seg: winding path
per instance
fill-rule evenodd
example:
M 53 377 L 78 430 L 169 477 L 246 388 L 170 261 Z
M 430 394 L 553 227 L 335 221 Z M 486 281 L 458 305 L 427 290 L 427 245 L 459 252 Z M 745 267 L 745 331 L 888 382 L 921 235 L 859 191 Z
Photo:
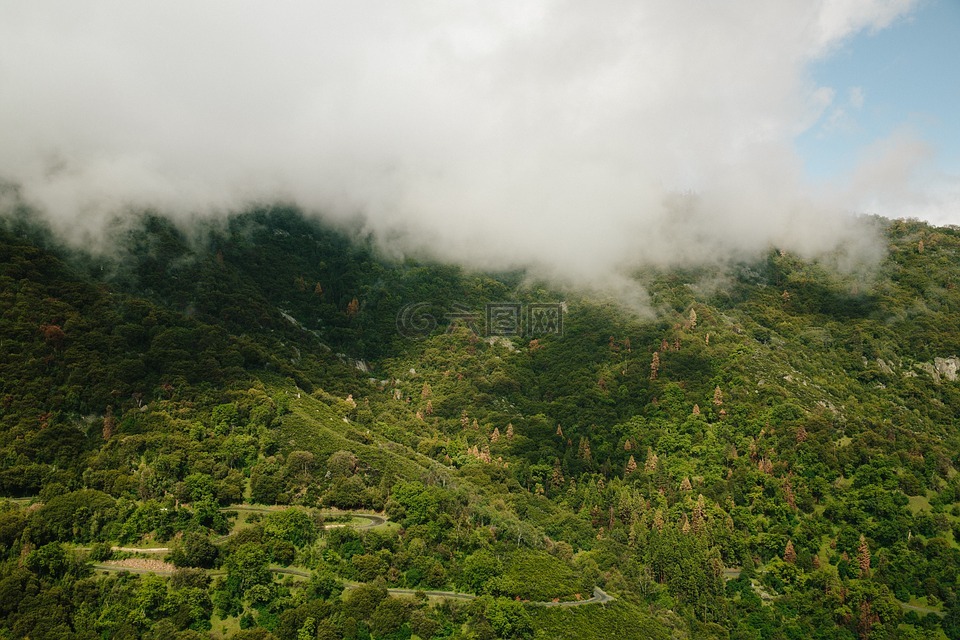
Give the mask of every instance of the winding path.
M 386 524 L 389 520 L 381 514 L 362 512 L 328 512 L 329 513 L 367 520 L 364 524 L 347 522 L 324 524 L 323 529 L 351 526 L 357 529 L 367 529 Z M 537 602 L 526 602 L 534 606 L 555 607 L 570 607 L 591 604 L 606 604 L 616 599 L 602 590 L 599 586 L 595 586 L 592 597 L 584 600 Z M 387 588 L 387 592 L 394 596 L 411 596 L 422 593 L 429 597 L 468 600 L 477 599 L 477 595 L 463 592 L 396 588 Z M 152 569 L 101 563 L 92 564 L 94 570 L 110 572 L 126 572 L 138 574 L 172 575 L 173 570 Z M 284 507 L 242 504 L 221 508 L 222 512 L 235 511 L 274 513 L 290 507 Z M 274 573 L 295 576 L 310 579 L 311 571 L 293 567 L 270 566 L 269 570 Z M 158 547 L 142 548 L 114 546 L 112 550 L 117 551 L 150 554 L 169 553 L 169 547 Z M 355 589 L 363 583 L 344 583 L 344 590 Z M 211 575 L 220 575 L 223 571 L 207 571 Z M 218 543 L 226 540 L 231 534 L 219 538 Z

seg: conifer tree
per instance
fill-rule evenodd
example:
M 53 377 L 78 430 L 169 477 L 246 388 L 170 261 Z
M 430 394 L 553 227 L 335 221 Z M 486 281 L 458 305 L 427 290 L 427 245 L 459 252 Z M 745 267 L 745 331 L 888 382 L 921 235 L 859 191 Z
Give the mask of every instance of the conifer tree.
M 659 508 L 654 512 L 653 519 L 653 525 L 658 531 L 662 531 L 664 526 L 664 520 L 662 512 Z
M 507 439 L 513 439 L 514 435 L 514 428 L 512 424 L 513 423 L 508 423 L 506 434 Z
M 652 358 L 650 368 L 650 380 L 657 380 L 658 372 L 660 367 L 660 363 L 659 354 L 656 352 L 654 352 Z
M 713 402 L 714 405 L 719 406 L 723 404 L 723 394 L 719 386 L 716 386 L 714 391 Z
M 631 455 L 626 466 L 625 472 L 627 475 L 631 474 L 637 470 L 637 464 L 635 460 L 633 455 Z
M 648 448 L 648 452 L 645 464 L 645 472 L 651 473 L 656 471 L 658 467 L 658 456 L 653 452 L 652 448 Z
M 858 553 L 858 561 L 861 577 L 867 577 L 870 572 L 871 557 L 868 543 L 864 535 L 862 533 L 859 538 Z
M 493 432 L 490 437 L 490 441 L 495 444 L 500 438 L 500 434 L 499 430 L 496 426 Z
M 551 479 L 551 486 L 555 488 L 563 485 L 565 480 L 562 471 L 559 459 L 556 459 Z
M 103 420 L 102 437 L 105 440 L 109 440 L 112 436 L 116 427 L 116 420 L 113 414 L 112 406 L 108 406 Z
M 791 540 L 788 540 L 784 551 L 783 558 L 784 561 L 790 564 L 795 564 L 796 560 L 796 554 L 794 546 Z

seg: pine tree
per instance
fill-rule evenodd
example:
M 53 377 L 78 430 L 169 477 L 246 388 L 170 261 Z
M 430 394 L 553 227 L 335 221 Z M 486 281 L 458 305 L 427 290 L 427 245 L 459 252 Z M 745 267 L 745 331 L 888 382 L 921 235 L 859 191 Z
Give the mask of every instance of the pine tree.
M 659 508 L 654 512 L 653 519 L 653 525 L 658 531 L 662 531 L 664 526 L 664 520 L 662 512 Z
M 685 476 L 682 481 L 680 487 L 680 491 L 691 491 L 692 487 L 691 482 L 688 476 Z
M 796 437 L 796 441 L 799 445 L 804 442 L 808 439 L 808 434 L 803 425 L 800 425 L 797 431 Z
M 716 386 L 714 391 L 713 402 L 714 405 L 719 406 L 723 404 L 723 394 L 719 386 Z
M 870 567 L 871 559 L 869 546 L 865 537 L 862 533 L 859 538 L 858 553 L 858 561 L 861 577 L 867 577 L 870 572 Z
M 784 561 L 790 564 L 795 564 L 796 560 L 796 554 L 794 546 L 791 540 L 788 540 L 784 551 L 783 558 Z
M 701 533 L 705 528 L 706 510 L 705 503 L 705 499 L 703 495 L 699 493 L 693 513 L 692 526 L 694 533 Z
M 320 282 L 317 282 L 314 288 L 314 294 L 319 297 L 322 296 L 322 295 L 324 291 Z
M 658 467 L 658 456 L 653 452 L 652 448 L 648 448 L 648 452 L 645 464 L 645 471 L 649 473 L 655 472 Z
M 508 423 L 506 434 L 506 436 L 508 440 L 513 439 L 514 435 L 514 429 L 512 423 Z
M 688 324 L 691 329 L 696 328 L 697 324 L 697 315 L 695 309 L 691 308 L 689 316 L 689 320 Z
M 347 315 L 351 317 L 357 315 L 359 308 L 359 302 L 355 296 L 348 305 L 346 311 Z
M 428 400 L 425 408 L 425 412 L 427 415 L 431 415 L 433 413 L 433 409 L 432 400 Z
M 563 437 L 564 435 L 562 428 L 560 424 L 558 424 L 556 432 L 556 435 Z
M 625 472 L 626 476 L 635 472 L 637 468 L 637 464 L 635 460 L 633 455 L 631 455 L 626 466 Z
M 587 461 L 591 460 L 591 453 L 589 441 L 586 437 L 581 437 L 579 442 L 578 449 L 578 456 L 582 459 Z
M 692 415 L 697 416 L 701 415 L 701 411 L 698 404 L 695 404 L 693 408 Z
M 428 382 L 424 382 L 421 393 L 421 398 L 426 399 L 431 396 L 432 390 Z
M 633 449 L 633 445 L 630 439 L 629 438 L 625 440 L 624 446 L 624 450 L 626 451 L 630 451 Z
M 108 406 L 103 420 L 102 437 L 105 440 L 109 440 L 112 436 L 116 427 L 116 420 L 113 415 L 112 406 Z
M 561 469 L 560 460 L 556 459 L 554 468 L 553 473 L 551 479 L 551 486 L 555 488 L 563 485 L 564 481 L 564 477 Z
M 783 488 L 786 499 L 788 504 L 792 510 L 796 510 L 796 504 L 795 497 L 790 481 L 786 480 Z
M 660 360 L 658 352 L 654 352 L 652 358 L 650 368 L 650 380 L 657 380 L 658 373 L 660 366 Z
M 496 426 L 493 432 L 490 437 L 490 441 L 495 444 L 500 438 L 500 434 L 499 430 Z

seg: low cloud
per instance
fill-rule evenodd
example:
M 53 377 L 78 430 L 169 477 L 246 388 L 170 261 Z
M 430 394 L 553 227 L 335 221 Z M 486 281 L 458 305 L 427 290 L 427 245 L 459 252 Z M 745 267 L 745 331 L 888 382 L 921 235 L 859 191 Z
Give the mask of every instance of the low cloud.
M 529 266 L 562 279 L 614 283 L 634 265 L 705 264 L 777 246 L 810 255 L 863 244 L 863 230 L 845 213 L 884 172 L 907 169 L 880 165 L 849 189 L 819 190 L 806 182 L 791 140 L 824 111 L 834 94 L 809 79 L 806 68 L 858 31 L 883 28 L 912 9 L 913 1 L 881 0 L 740 0 L 708 6 L 692 0 L 572 2 L 296 2 L 279 5 L 234 0 L 208 3 L 42 2 L 0 4 L 0 177 L 15 182 L 65 236 L 84 243 L 99 237 L 111 217 L 148 206 L 181 218 L 222 215 L 254 202 L 287 201 L 336 221 L 361 217 L 389 252 L 419 252 L 478 266 Z

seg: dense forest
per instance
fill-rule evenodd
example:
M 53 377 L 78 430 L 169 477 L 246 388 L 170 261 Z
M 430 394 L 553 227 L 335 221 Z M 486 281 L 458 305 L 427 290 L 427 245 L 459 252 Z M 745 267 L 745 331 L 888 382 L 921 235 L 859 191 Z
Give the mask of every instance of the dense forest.
M 387 259 L 359 229 L 332 226 L 288 207 L 261 208 L 189 227 L 145 212 L 90 252 L 59 241 L 24 204 L 14 204 L 0 219 L 0 638 L 354 639 L 829 638 L 960 638 L 960 231 L 908 220 L 866 220 L 886 246 L 879 264 L 851 273 L 771 247 L 765 255 L 709 267 L 637 270 L 632 277 L 650 294 L 651 312 L 638 313 L 598 294 L 561 290 L 521 272 L 484 273 L 427 261 Z

